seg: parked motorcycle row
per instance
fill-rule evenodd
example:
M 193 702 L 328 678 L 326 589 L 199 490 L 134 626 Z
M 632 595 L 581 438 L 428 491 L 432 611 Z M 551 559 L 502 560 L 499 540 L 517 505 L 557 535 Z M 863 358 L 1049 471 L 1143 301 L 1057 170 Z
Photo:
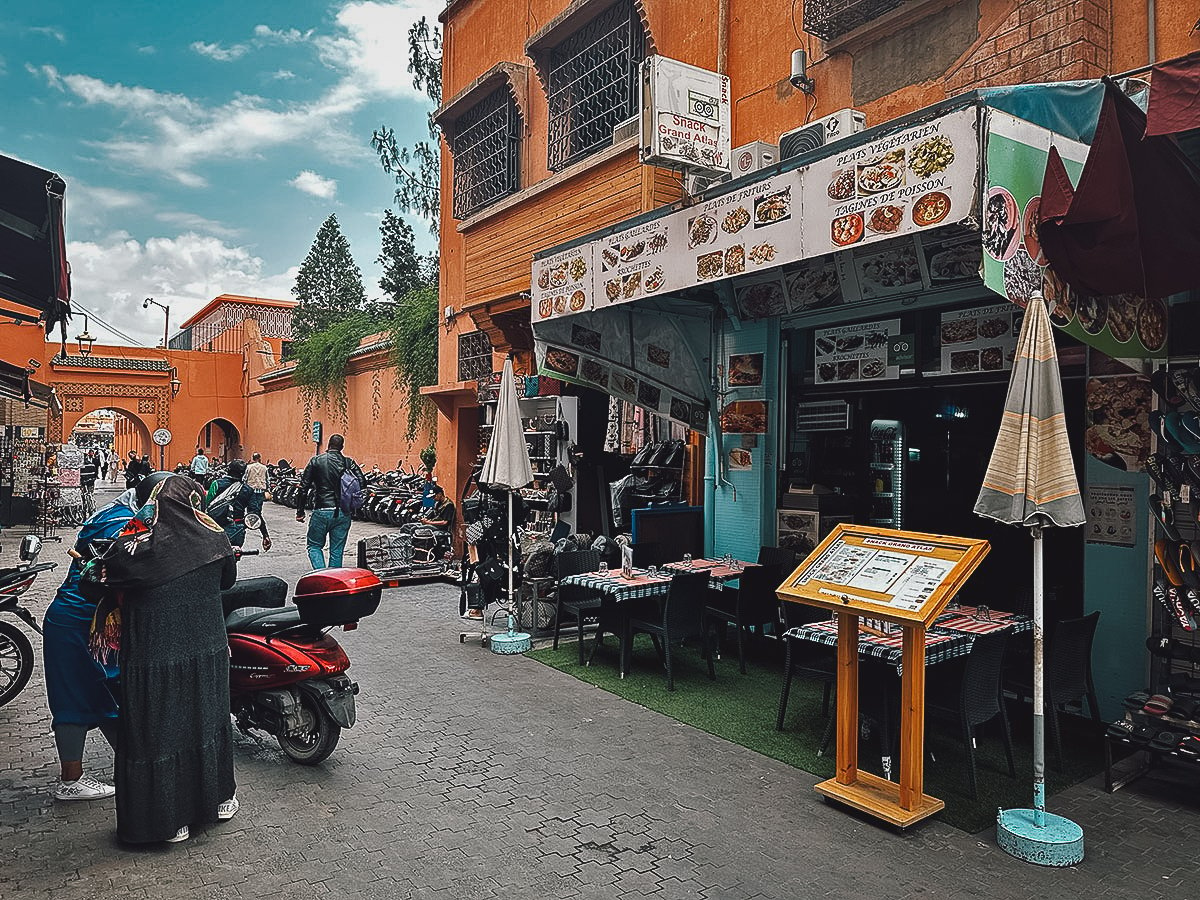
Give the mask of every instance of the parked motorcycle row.
M 424 477 L 417 472 L 394 471 L 366 473 L 365 501 L 354 518 L 384 525 L 399 526 L 420 521 Z M 299 493 L 301 471 L 296 469 L 276 469 L 271 480 L 271 500 L 294 509 Z

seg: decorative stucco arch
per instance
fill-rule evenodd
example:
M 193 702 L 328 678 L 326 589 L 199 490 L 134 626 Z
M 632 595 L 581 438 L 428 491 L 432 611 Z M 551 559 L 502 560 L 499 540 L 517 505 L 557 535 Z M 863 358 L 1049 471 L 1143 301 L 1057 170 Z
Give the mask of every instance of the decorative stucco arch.
M 157 428 L 170 428 L 169 392 L 166 386 L 93 383 L 58 382 L 54 384 L 61 406 L 61 412 L 51 413 L 47 438 L 53 443 L 62 443 L 82 418 L 89 413 L 104 409 L 116 409 L 145 431 L 145 452 L 150 452 L 150 433 Z

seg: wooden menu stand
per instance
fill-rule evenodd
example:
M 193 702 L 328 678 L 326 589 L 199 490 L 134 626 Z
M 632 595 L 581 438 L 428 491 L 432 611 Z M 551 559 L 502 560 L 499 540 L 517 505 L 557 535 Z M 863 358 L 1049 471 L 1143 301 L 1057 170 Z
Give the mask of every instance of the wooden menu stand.
M 925 695 L 925 632 L 990 550 L 987 541 L 851 525 L 838 525 L 777 590 L 781 600 L 817 606 L 836 612 L 838 622 L 836 732 L 836 775 L 814 787 L 823 795 L 903 829 L 945 808 L 943 801 L 923 793 Z M 858 770 L 859 615 L 896 623 L 902 628 L 902 660 L 899 783 Z

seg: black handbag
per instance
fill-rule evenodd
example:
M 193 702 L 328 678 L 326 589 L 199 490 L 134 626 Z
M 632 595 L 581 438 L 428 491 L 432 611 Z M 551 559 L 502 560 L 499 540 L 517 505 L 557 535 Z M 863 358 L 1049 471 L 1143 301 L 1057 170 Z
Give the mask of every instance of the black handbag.
M 560 492 L 556 486 L 552 484 L 547 495 L 547 511 L 554 513 L 560 513 L 569 512 L 572 507 L 572 495 L 568 492 Z

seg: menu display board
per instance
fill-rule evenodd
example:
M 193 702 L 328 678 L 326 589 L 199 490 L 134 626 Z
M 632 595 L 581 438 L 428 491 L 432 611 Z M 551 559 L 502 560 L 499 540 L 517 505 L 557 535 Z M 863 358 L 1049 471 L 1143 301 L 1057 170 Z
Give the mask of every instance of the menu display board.
M 654 294 L 671 290 L 679 286 L 669 282 L 665 251 L 669 248 L 672 223 L 667 219 L 643 224 L 617 233 L 602 241 L 597 248 L 598 255 L 593 293 L 596 308 L 629 302 Z
M 977 110 L 971 107 L 847 150 L 812 164 L 805 172 L 804 244 L 808 253 L 823 252 L 878 241 L 960 220 L 974 213 L 978 159 Z
M 534 260 L 532 273 L 531 312 L 532 320 L 536 322 L 564 315 L 588 311 L 594 307 L 594 289 L 592 275 L 593 245 L 588 244 Z
M 856 382 L 870 380 L 891 380 L 900 378 L 900 366 L 888 364 L 888 338 L 900 334 L 900 319 L 890 319 L 881 321 L 858 323 L 816 330 L 814 336 L 815 380 L 817 385 L 838 382 Z
M 1010 302 L 988 306 L 942 313 L 940 326 L 941 358 L 940 375 L 1009 370 L 1012 368 L 1021 311 Z
M 990 549 L 988 541 L 854 525 L 838 525 L 790 576 L 779 590 L 780 599 L 809 603 L 831 609 L 852 611 L 893 621 L 930 623 L 939 614 Z
M 1087 486 L 1086 519 L 1086 543 L 1105 544 L 1128 547 L 1134 547 L 1136 542 L 1134 518 L 1136 510 L 1133 485 L 1124 484 L 1092 484 Z

